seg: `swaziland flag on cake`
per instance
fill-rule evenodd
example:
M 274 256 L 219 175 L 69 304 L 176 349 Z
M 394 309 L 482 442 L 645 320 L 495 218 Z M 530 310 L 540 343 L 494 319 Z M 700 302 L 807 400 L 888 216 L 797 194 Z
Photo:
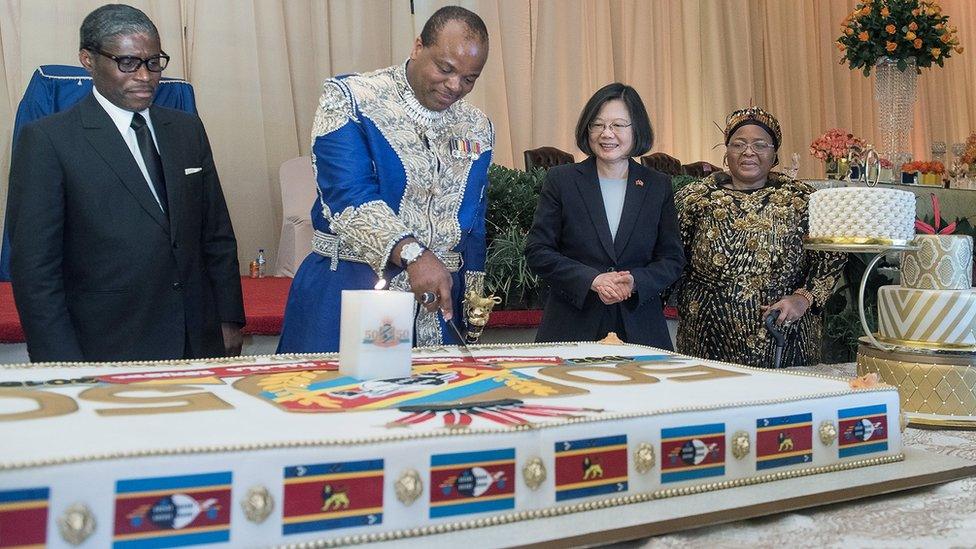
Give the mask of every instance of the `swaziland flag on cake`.
M 436 518 L 476 513 L 511 509 L 515 508 L 515 448 L 435 455 L 431 456 L 430 483 L 430 518 Z
M 725 423 L 717 423 L 661 429 L 661 435 L 662 483 L 676 482 L 725 475 Z
M 757 470 L 763 470 L 796 464 L 812 462 L 812 413 L 807 413 L 758 419 L 756 423 L 756 440 Z
M 216 472 L 214 473 L 121 480 L 116 483 L 115 510 L 115 521 L 113 543 L 113 549 L 176 547 L 209 543 L 228 542 L 230 537 L 231 491 L 232 472 Z
M 46 541 L 49 489 L 45 487 L 0 491 L 0 548 L 29 547 L 43 547 Z
M 888 450 L 887 408 L 885 404 L 838 410 L 839 434 L 839 457 L 843 458 L 879 452 L 884 452 Z
M 609 493 L 624 492 L 628 487 L 627 435 L 555 442 L 555 464 L 556 500 L 560 501 Z
M 283 535 L 380 524 L 383 518 L 383 495 L 384 459 L 291 466 L 284 468 Z

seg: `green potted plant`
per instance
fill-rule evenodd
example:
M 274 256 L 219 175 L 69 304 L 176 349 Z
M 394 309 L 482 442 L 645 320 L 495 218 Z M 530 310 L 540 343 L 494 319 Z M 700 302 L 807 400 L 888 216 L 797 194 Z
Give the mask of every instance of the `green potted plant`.
M 540 167 L 527 172 L 492 164 L 489 169 L 488 208 L 486 216 L 486 230 L 488 245 L 486 261 L 486 289 L 503 299 L 499 309 L 520 309 L 541 308 L 545 284 L 529 270 L 524 253 L 525 245 L 546 170 Z

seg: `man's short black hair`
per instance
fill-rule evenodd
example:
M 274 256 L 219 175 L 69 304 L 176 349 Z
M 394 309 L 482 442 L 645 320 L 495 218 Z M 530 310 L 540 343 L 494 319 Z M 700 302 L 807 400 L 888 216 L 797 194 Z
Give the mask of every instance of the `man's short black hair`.
M 144 12 L 134 7 L 122 4 L 107 4 L 94 10 L 85 17 L 80 28 L 80 44 L 79 49 L 102 50 L 106 40 L 118 36 L 136 34 L 145 34 L 152 38 L 159 39 L 158 31 L 156 27 Z
M 623 101 L 630 115 L 634 139 L 633 147 L 627 156 L 634 157 L 643 155 L 652 148 L 654 140 L 654 133 L 644 104 L 637 91 L 633 87 L 616 82 L 607 85 L 595 92 L 583 108 L 578 121 L 575 134 L 577 147 L 588 156 L 595 155 L 589 144 L 589 125 L 595 120 L 604 104 L 612 100 L 619 99 Z
M 440 31 L 449 21 L 458 21 L 464 24 L 470 32 L 469 36 L 475 37 L 483 44 L 488 44 L 488 32 L 484 21 L 474 12 L 459 6 L 446 6 L 437 10 L 426 22 L 420 35 L 421 42 L 424 47 L 429 47 L 436 42 Z

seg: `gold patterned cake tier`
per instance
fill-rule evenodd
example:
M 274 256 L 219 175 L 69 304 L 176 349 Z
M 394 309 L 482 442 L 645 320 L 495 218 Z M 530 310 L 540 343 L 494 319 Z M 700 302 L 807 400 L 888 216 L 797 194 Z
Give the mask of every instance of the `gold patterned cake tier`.
M 887 341 L 906 346 L 947 349 L 971 348 L 976 346 L 976 290 L 924 290 L 892 285 L 879 287 L 878 296 L 879 336 Z
M 971 237 L 964 235 L 918 235 L 913 242 L 917 249 L 903 252 L 901 259 L 901 286 L 908 288 L 934 290 L 968 290 L 972 285 L 973 242 Z
M 908 416 L 910 423 L 918 425 L 976 428 L 976 353 L 943 353 L 921 350 L 900 349 L 895 351 L 883 351 L 862 343 L 859 347 L 857 358 L 857 375 L 877 373 L 883 382 L 898 387 L 902 409 Z

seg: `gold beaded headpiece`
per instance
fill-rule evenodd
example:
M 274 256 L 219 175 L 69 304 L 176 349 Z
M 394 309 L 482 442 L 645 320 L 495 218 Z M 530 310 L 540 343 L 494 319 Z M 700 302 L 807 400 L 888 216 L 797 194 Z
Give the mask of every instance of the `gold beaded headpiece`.
M 775 148 L 778 150 L 782 139 L 782 135 L 779 122 L 774 116 L 756 105 L 750 107 L 736 110 L 729 114 L 726 121 L 726 127 L 724 131 L 725 137 L 725 143 L 727 146 L 734 132 L 740 127 L 746 124 L 756 124 L 763 128 L 772 136 Z

